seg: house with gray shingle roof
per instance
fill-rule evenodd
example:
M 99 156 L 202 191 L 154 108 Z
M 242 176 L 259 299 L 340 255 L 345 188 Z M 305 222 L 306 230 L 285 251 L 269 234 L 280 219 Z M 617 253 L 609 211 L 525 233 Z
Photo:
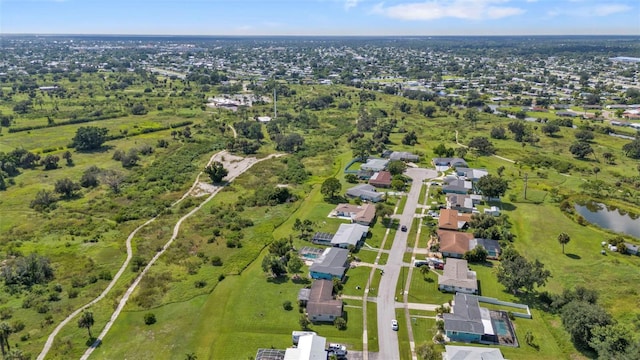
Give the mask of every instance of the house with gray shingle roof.
M 338 230 L 331 240 L 331 245 L 335 247 L 346 249 L 350 246 L 358 247 L 361 241 L 366 237 L 370 227 L 354 223 L 351 224 L 341 224 L 338 229 Z
M 359 184 L 347 190 L 346 195 L 350 197 L 359 198 L 362 200 L 374 202 L 378 202 L 383 200 L 384 193 L 377 192 L 375 187 L 367 184 Z
M 415 162 L 419 161 L 419 156 L 408 152 L 400 152 L 394 151 L 389 155 L 389 159 L 392 160 L 397 160 Z
M 478 290 L 478 286 L 476 274 L 475 272 L 468 269 L 468 264 L 466 260 L 448 258 L 444 266 L 443 275 L 438 277 L 438 286 L 441 291 L 452 292 L 459 292 L 473 294 L 477 294 Z
M 456 293 L 452 313 L 447 313 L 443 314 L 446 336 L 453 341 L 470 342 L 479 342 L 485 333 L 493 334 L 490 314 L 488 309 L 480 307 L 477 296 L 461 293 Z
M 381 171 L 385 169 L 389 161 L 388 159 L 369 158 L 366 163 L 361 165 L 361 170 L 377 172 Z
M 348 266 L 348 257 L 349 253 L 348 250 L 334 247 L 326 249 L 315 261 L 310 267 L 310 276 L 314 279 L 322 279 L 331 280 L 334 278 L 339 279 L 343 278 Z

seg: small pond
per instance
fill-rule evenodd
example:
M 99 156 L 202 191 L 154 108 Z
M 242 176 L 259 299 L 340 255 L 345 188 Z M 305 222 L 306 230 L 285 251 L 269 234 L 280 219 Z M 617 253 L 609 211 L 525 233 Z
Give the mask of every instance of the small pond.
M 590 201 L 583 204 L 576 204 L 575 207 L 576 211 L 588 221 L 601 227 L 616 232 L 627 234 L 640 239 L 640 217 L 635 214 L 629 214 L 623 210 L 600 203 L 592 201 Z

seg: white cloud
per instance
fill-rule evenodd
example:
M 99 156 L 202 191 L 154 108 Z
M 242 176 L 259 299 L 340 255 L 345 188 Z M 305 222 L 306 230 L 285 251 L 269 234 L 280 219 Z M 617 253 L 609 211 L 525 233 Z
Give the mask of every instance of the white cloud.
M 600 17 L 607 16 L 628 11 L 632 9 L 632 7 L 624 4 L 599 4 L 601 5 L 588 6 L 584 6 L 575 8 L 567 9 L 553 9 L 547 12 L 547 15 L 552 17 L 562 15 L 566 16 L 589 17 Z
M 385 7 L 383 3 L 379 3 L 373 8 L 373 12 L 392 18 L 404 20 L 433 20 L 443 18 L 453 18 L 478 20 L 483 19 L 497 19 L 521 14 L 526 11 L 522 8 L 502 6 L 497 5 L 509 2 L 509 0 L 456 0 L 450 1 L 432 0 L 430 1 L 401 4 L 389 6 Z
M 345 0 L 344 2 L 344 6 L 346 10 L 348 10 L 357 6 L 360 1 L 361 3 L 361 0 Z

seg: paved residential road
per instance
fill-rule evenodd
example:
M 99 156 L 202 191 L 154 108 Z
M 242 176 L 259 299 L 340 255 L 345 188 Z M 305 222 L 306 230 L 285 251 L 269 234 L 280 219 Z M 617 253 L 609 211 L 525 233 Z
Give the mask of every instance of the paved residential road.
M 410 168 L 404 173 L 413 180 L 402 215 L 400 217 L 400 225 L 407 225 L 407 232 L 397 231 L 390 251 L 387 263 L 384 267 L 384 274 L 381 278 L 378 292 L 377 305 L 379 352 L 378 358 L 388 360 L 399 360 L 400 356 L 397 332 L 392 330 L 391 321 L 396 318 L 395 312 L 396 306 L 396 297 L 402 301 L 402 295 L 396 293 L 396 285 L 399 279 L 403 262 L 403 256 L 406 250 L 408 234 L 410 233 L 422 185 L 424 180 L 437 177 L 437 171 L 430 169 Z

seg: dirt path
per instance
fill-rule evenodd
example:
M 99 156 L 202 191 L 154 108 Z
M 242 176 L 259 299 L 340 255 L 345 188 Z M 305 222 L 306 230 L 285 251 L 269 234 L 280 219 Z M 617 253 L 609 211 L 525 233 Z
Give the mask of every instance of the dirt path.
M 210 194 L 206 200 L 179 220 L 175 225 L 172 237 L 152 259 L 129 288 L 121 300 L 109 321 L 92 346 L 83 355 L 82 359 L 86 359 L 105 336 L 122 310 L 128 299 L 150 267 L 166 250 L 176 238 L 181 224 L 186 219 L 195 213 L 215 196 L 223 187 L 204 183 L 199 180 L 203 172 L 200 172 L 189 190 L 179 199 L 170 206 L 174 207 L 188 196 L 200 196 L 202 191 Z M 99 296 L 76 310 L 59 323 L 49 336 L 37 360 L 44 360 L 50 350 L 55 338 L 65 325 L 83 311 L 100 301 L 110 292 L 127 268 L 133 255 L 131 243 L 133 238 L 139 230 L 155 221 L 157 217 L 154 217 L 138 227 L 129 235 L 126 241 L 127 256 L 121 267 L 112 280 Z M 226 178 L 228 183 L 243 173 L 256 163 L 275 157 L 282 156 L 281 154 L 273 154 L 260 160 L 253 158 L 242 158 L 229 154 L 226 150 L 214 154 L 209 160 L 207 166 L 216 161 L 221 161 L 229 172 Z

